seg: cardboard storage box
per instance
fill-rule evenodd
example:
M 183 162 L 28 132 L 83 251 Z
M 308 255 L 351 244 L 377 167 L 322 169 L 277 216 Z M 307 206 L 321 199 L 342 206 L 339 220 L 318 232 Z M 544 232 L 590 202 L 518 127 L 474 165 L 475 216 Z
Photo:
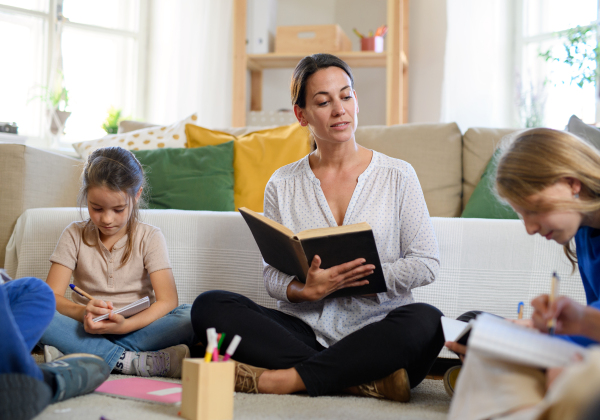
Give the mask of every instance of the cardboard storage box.
M 308 54 L 319 53 L 333 53 L 352 50 L 352 42 L 337 23 L 331 25 L 311 25 L 289 26 L 278 26 L 276 31 L 275 50 L 276 53 L 304 53 Z

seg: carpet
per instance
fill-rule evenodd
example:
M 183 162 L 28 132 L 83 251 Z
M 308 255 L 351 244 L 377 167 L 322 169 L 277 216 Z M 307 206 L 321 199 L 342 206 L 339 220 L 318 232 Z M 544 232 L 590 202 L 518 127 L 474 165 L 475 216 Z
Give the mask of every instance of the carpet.
M 410 403 L 400 403 L 370 398 L 347 396 L 332 396 L 312 398 L 306 395 L 276 395 L 236 394 L 234 398 L 234 420 L 325 419 L 342 419 L 346 420 L 359 419 L 385 420 L 389 419 L 418 420 L 431 420 L 446 419 L 450 400 L 444 389 L 442 381 L 427 379 L 412 391 L 412 397 Z M 181 407 L 119 398 L 93 393 L 50 405 L 34 419 L 39 420 L 99 420 L 102 416 L 108 420 L 150 420 L 177 419 Z M 123 375 L 111 375 L 109 380 L 123 378 Z M 178 379 L 169 381 L 179 383 Z

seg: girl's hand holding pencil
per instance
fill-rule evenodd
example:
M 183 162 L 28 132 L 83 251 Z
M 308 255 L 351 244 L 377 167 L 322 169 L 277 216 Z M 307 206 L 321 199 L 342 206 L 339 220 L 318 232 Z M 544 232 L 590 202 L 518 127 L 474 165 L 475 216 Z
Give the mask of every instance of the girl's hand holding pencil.
M 555 329 L 557 334 L 578 335 L 584 335 L 584 326 L 585 312 L 589 309 L 585 306 L 565 296 L 561 296 L 555 299 L 553 303 L 550 303 L 550 299 L 548 295 L 541 295 L 534 299 L 531 303 L 534 309 L 532 317 L 536 328 L 544 332 L 548 331 L 547 325 L 549 320 L 556 319 Z
M 91 334 L 120 334 L 124 333 L 123 327 L 126 320 L 122 315 L 111 312 L 114 308 L 112 302 L 107 302 L 98 299 L 94 299 L 89 301 L 85 309 L 83 322 L 85 331 Z M 109 313 L 108 319 L 102 321 L 94 322 L 92 318 Z

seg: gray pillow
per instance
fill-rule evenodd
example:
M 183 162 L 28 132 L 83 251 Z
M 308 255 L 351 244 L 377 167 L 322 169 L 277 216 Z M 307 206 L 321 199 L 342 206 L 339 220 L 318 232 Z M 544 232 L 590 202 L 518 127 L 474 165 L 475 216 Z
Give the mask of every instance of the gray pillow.
M 575 115 L 572 115 L 570 118 L 566 128 L 566 132 L 567 131 L 578 136 L 587 141 L 598 149 L 600 149 L 600 129 L 585 123 Z

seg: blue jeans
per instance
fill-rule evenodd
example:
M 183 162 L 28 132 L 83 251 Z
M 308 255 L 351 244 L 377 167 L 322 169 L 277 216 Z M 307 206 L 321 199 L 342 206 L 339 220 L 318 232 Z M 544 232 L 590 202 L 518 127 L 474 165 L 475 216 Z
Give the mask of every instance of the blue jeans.
M 144 351 L 154 351 L 181 344 L 185 344 L 189 347 L 198 343 L 191 324 L 191 305 L 184 303 L 166 315 L 143 328 L 124 335 L 110 334 L 103 335 L 89 334 L 84 330 L 83 323 L 56 312 L 49 326 L 39 341 L 45 345 L 53 346 L 65 354 L 80 353 L 89 353 L 102 357 L 112 370 L 125 351 L 139 352 Z
M 43 381 L 43 375 L 32 356 L 31 351 L 38 342 L 44 331 L 51 321 L 55 311 L 55 298 L 52 289 L 42 280 L 35 278 L 21 278 L 0 285 L 0 374 L 7 373 L 21 373 Z

